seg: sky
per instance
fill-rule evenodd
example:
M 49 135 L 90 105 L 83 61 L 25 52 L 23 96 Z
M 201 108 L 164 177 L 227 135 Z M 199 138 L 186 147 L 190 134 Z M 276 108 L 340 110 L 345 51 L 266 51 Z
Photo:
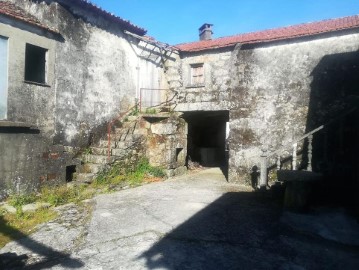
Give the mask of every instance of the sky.
M 112 13 L 124 19 L 129 20 L 136 25 L 146 29 L 147 34 L 163 42 L 174 45 L 198 40 L 198 28 L 205 23 L 209 23 L 213 24 L 214 38 L 291 25 L 301 23 L 310 22 L 359 14 L 359 0 L 90 0 L 95 4 Z

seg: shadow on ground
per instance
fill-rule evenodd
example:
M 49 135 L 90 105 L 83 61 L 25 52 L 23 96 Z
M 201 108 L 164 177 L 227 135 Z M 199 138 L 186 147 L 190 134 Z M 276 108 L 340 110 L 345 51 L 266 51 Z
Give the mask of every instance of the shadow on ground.
M 76 259 L 70 258 L 70 255 L 62 252 L 57 251 L 52 248 L 35 241 L 21 232 L 7 225 L 2 217 L 0 215 L 0 223 L 6 224 L 3 226 L 4 230 L 0 233 L 7 235 L 15 235 L 20 239 L 15 241 L 20 245 L 29 250 L 33 254 L 37 254 L 38 261 L 33 261 L 26 255 L 17 255 L 16 253 L 10 252 L 0 254 L 0 269 L 43 269 L 47 269 L 56 265 L 60 265 L 69 269 L 75 269 L 84 266 L 82 262 Z
M 146 259 L 147 269 L 293 269 L 359 269 L 358 248 L 350 247 L 325 240 L 313 236 L 303 235 L 292 230 L 280 223 L 281 207 L 265 194 L 250 192 L 232 192 L 224 195 L 181 225 L 173 230 L 139 257 Z

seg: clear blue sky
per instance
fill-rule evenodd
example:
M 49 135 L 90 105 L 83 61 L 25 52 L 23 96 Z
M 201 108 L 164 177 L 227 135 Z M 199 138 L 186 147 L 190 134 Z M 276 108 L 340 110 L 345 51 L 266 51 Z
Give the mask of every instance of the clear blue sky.
M 135 24 L 148 30 L 148 35 L 152 36 L 158 40 L 173 45 L 180 43 L 194 41 L 198 40 L 198 28 L 204 23 L 210 23 L 214 24 L 214 38 L 219 37 L 295 24 L 359 14 L 359 0 L 90 0 L 104 9 L 132 22 Z

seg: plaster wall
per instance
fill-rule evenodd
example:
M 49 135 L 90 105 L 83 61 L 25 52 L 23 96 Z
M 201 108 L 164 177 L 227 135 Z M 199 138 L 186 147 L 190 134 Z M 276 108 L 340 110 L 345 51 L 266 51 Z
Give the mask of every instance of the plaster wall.
M 139 87 L 157 87 L 161 80 L 162 71 L 158 65 L 139 59 L 136 48 L 137 41 L 126 36 L 117 24 L 83 10 L 70 10 L 53 1 L 9 0 L 37 18 L 44 25 L 58 30 L 59 35 L 53 35 L 39 28 L 0 16 L 0 35 L 9 38 L 9 58 L 8 117 L 9 125 L 0 129 L 0 164 L 0 187 L 3 192 L 1 196 L 7 193 L 35 190 L 43 183 L 53 183 L 65 182 L 66 166 L 75 165 L 78 161 L 72 159 L 79 148 L 87 146 L 93 137 L 99 138 L 105 134 L 107 122 L 132 106 L 138 96 Z M 46 65 L 47 69 L 47 78 L 46 85 L 37 85 L 24 82 L 25 56 L 26 42 L 47 49 Z M 23 129 L 27 126 L 36 126 L 38 131 L 34 134 Z M 22 129 L 12 128 L 13 122 L 24 122 Z
M 55 96 L 52 115 L 55 127 L 47 128 L 54 131 L 53 139 L 54 143 L 80 147 L 88 145 L 91 136 L 103 133 L 106 123 L 118 115 L 121 111 L 125 111 L 135 103 L 135 99 L 139 97 L 139 88 L 149 84 L 151 88 L 154 82 L 158 82 L 161 72 L 157 65 L 144 61 L 140 61 L 137 55 L 136 42 L 124 34 L 122 29 L 118 25 L 77 7 L 65 8 L 54 1 L 43 2 L 11 0 L 39 19 L 43 24 L 57 29 L 60 33 L 63 40 L 55 43 L 54 52 L 57 58 L 53 64 L 54 74 L 53 80 Z
M 7 19 L 0 16 L 0 35 L 4 37 L 8 38 L 8 107 L 7 120 L 12 121 L 23 122 L 35 125 L 41 128 L 43 132 L 49 136 L 52 136 L 54 132 L 55 84 L 55 54 L 56 40 L 39 34 L 36 30 L 31 28 L 27 29 L 21 23 L 10 25 Z M 46 62 L 47 67 L 46 74 L 46 85 L 37 85 L 25 82 L 25 49 L 27 43 L 47 49 Z

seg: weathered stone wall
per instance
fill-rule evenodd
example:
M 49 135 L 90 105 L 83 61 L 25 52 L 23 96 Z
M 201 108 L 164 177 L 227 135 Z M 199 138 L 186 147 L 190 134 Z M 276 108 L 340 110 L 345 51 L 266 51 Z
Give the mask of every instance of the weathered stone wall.
M 316 40 L 298 40 L 284 44 L 275 44 L 254 48 L 236 47 L 237 59 L 232 71 L 231 82 L 232 93 L 231 97 L 232 103 L 232 108 L 230 112 L 230 158 L 229 165 L 230 171 L 229 176 L 230 180 L 244 182 L 248 177 L 252 165 L 258 165 L 262 147 L 268 150 L 277 150 L 281 145 L 286 145 L 312 129 L 324 123 L 324 118 L 318 121 L 320 113 L 308 114 L 309 111 L 316 110 L 321 106 L 314 108 L 312 104 L 323 104 L 325 95 L 318 95 L 316 84 L 322 84 L 328 72 L 333 78 L 331 87 L 329 82 L 325 87 L 329 90 L 334 88 L 339 89 L 344 87 L 343 78 L 333 75 L 340 73 L 344 69 L 348 69 L 348 65 L 341 64 L 346 53 L 353 54 L 359 49 L 359 34 L 350 34 L 341 36 L 324 37 Z M 324 68 L 320 66 L 325 58 L 337 55 L 334 60 Z M 332 101 L 337 100 L 340 96 L 340 90 L 330 96 Z M 330 110 L 330 103 L 326 107 L 322 106 L 322 114 Z M 352 70 L 357 63 L 352 63 Z
M 230 110 L 229 140 L 229 180 L 244 183 L 249 180 L 249 173 L 254 165 L 259 165 L 262 148 L 271 151 L 290 143 L 312 129 L 332 119 L 345 108 L 350 107 L 349 97 L 355 92 L 354 88 L 359 86 L 355 75 L 357 71 L 358 61 L 359 35 L 354 32 L 347 32 L 329 35 L 261 45 L 238 45 L 227 50 L 221 49 L 183 54 L 176 60 L 167 64 L 167 77 L 171 88 L 179 92 L 178 111 L 195 111 Z M 190 70 L 191 64 L 204 63 L 205 84 L 196 88 L 190 85 Z
M 44 2 L 16 0 L 11 0 L 38 18 L 43 24 L 57 29 L 60 33 L 63 40 L 56 42 L 55 47 L 48 48 L 50 53 L 56 55 L 56 59 L 47 65 L 55 71 L 53 78 L 51 94 L 46 99 L 53 103 L 51 107 L 53 111 L 45 111 L 47 117 L 52 118 L 56 128 L 48 127 L 47 129 L 54 131 L 54 142 L 62 144 L 77 146 L 83 146 L 88 144 L 90 133 L 95 133 L 103 131 L 102 127 L 104 123 L 116 116 L 121 111 L 125 111 L 135 103 L 135 98 L 139 96 L 138 87 L 159 87 L 158 83 L 162 72 L 157 65 L 139 59 L 136 54 L 136 42 L 130 43 L 129 39 L 117 25 L 91 13 L 76 7 L 71 7 L 71 11 L 54 1 L 50 5 Z M 36 106 L 36 110 L 42 112 L 41 106 Z M 40 122 L 39 127 L 48 126 Z M 18 113 L 14 118 L 22 118 Z M 18 108 L 18 103 L 13 106 Z M 35 119 L 27 119 L 31 122 Z M 21 102 L 21 97 L 17 102 Z
M 58 145 L 52 145 L 47 138 L 40 134 L 40 130 L 32 128 L 11 125 L 11 123 L 1 123 L 0 128 L 0 200 L 10 194 L 16 194 L 35 191 L 42 185 L 51 185 L 63 183 L 66 176 L 66 166 L 73 165 L 72 154 L 65 151 L 65 147 Z
M 175 89 L 178 93 L 178 103 L 176 109 L 178 111 L 188 111 L 209 110 L 213 111 L 218 110 L 228 110 L 230 107 L 230 91 L 229 86 L 231 81 L 229 65 L 232 65 L 232 53 L 229 49 L 221 51 L 214 51 L 202 53 L 188 54 L 184 54 L 177 58 L 176 61 L 167 61 L 167 79 L 171 89 Z M 204 85 L 191 85 L 191 65 L 203 63 L 204 73 Z
M 57 145 L 71 146 L 77 149 L 87 146 L 93 137 L 99 138 L 106 132 L 107 122 L 133 105 L 138 97 L 140 87 L 155 87 L 160 88 L 162 69 L 157 65 L 144 60 L 140 60 L 138 56 L 137 41 L 128 37 L 118 25 L 89 11 L 74 7 L 64 7 L 54 1 L 9 0 L 36 17 L 44 25 L 58 30 L 61 35 L 54 35 L 25 23 L 0 16 L 0 35 L 9 37 L 9 61 L 8 120 L 12 122 L 22 122 L 39 128 L 39 134 L 29 135 L 13 132 L 11 141 L 7 141 L 9 134 L 0 130 L 0 147 L 8 152 L 12 149 L 11 158 L 1 157 L 4 161 L 0 178 L 3 183 L 7 183 L 11 180 L 21 179 L 18 190 L 25 190 L 36 188 L 46 179 L 65 182 L 66 167 L 74 163 L 59 157 L 56 164 L 57 171 L 53 172 L 53 165 L 38 155 Z M 40 85 L 24 82 L 25 58 L 25 50 L 26 42 L 47 49 L 46 62 L 46 84 Z M 24 159 L 32 162 L 23 163 Z
M 146 155 L 148 158 L 151 165 L 161 167 L 167 170 L 168 175 L 170 176 L 182 174 L 186 171 L 187 141 L 188 127 L 186 121 L 175 114 L 172 114 L 167 116 L 160 115 L 144 116 L 141 125 L 147 129 L 146 140 Z

